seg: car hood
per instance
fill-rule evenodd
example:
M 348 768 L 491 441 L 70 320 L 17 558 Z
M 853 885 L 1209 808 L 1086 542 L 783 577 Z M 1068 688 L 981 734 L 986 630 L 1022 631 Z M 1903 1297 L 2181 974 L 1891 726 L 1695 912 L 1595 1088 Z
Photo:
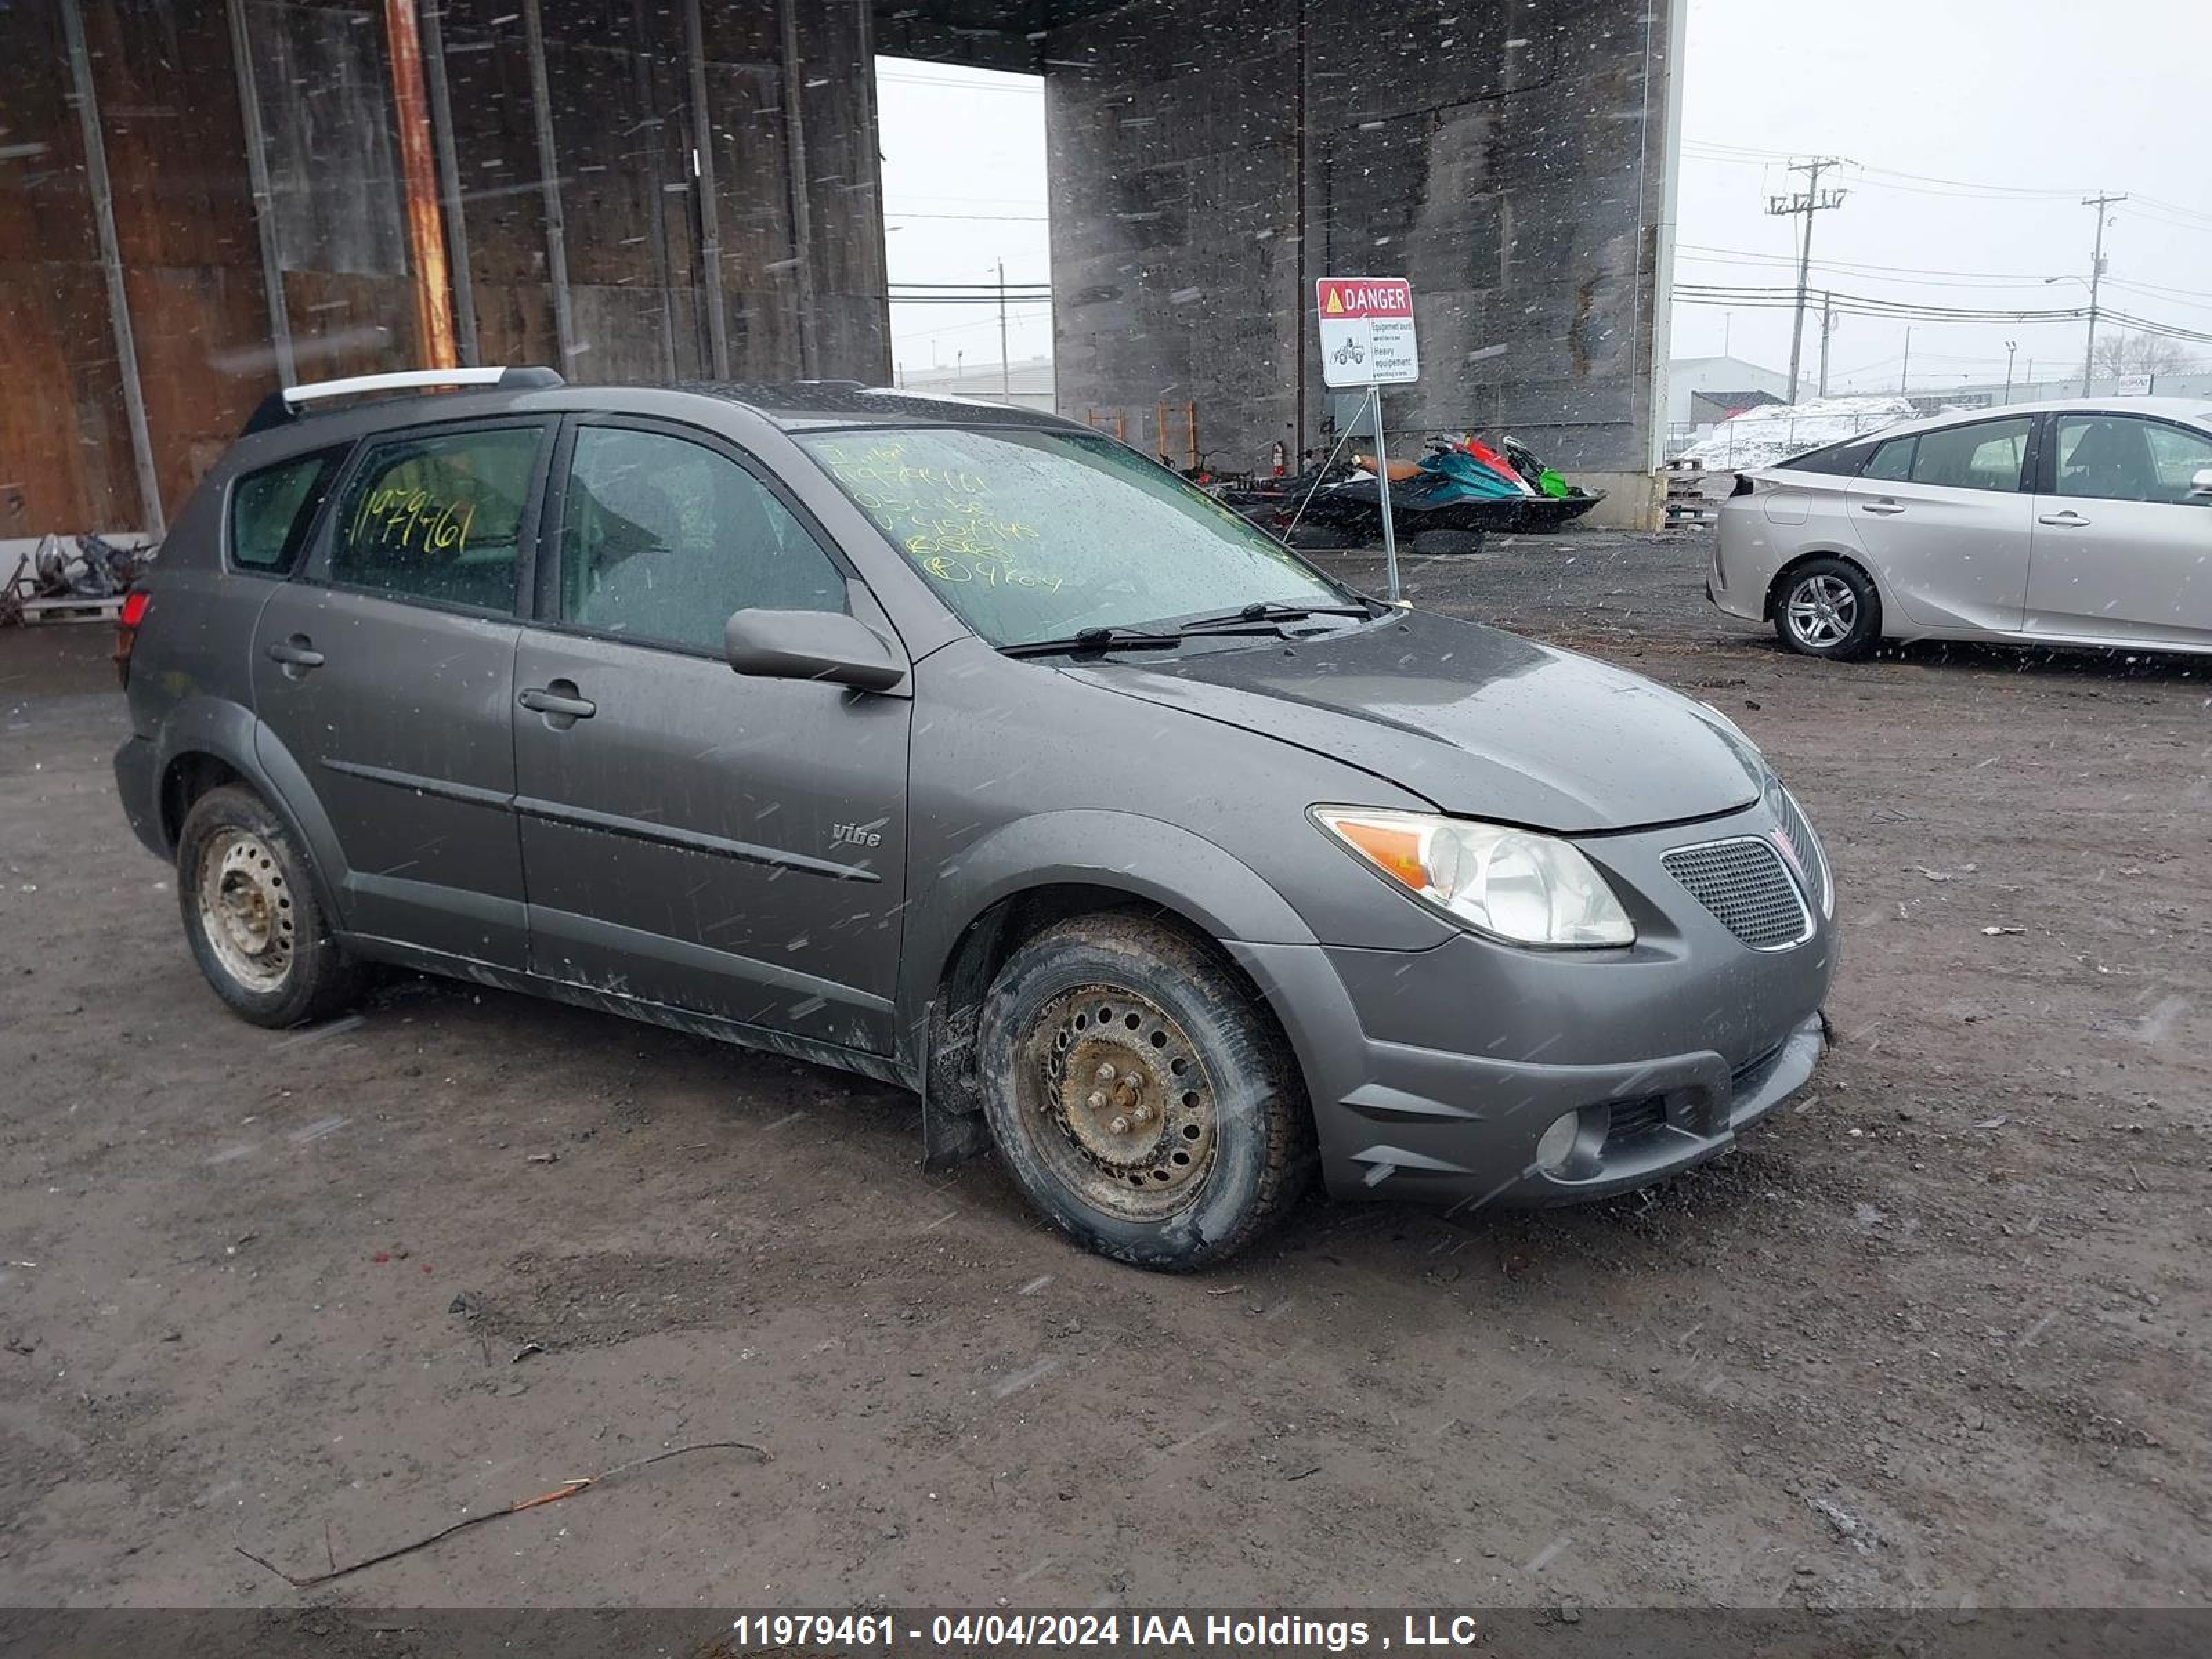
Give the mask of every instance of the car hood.
M 1103 689 L 1247 729 L 1353 766 L 1401 786 L 1447 811 L 1564 833 L 1617 830 L 1717 815 L 1746 806 L 1759 797 L 1763 767 L 1751 744 L 1718 714 L 1640 676 L 1485 626 L 1412 611 L 1395 620 L 1327 637 L 1233 649 L 1191 651 L 1171 660 L 1129 658 L 1067 671 Z

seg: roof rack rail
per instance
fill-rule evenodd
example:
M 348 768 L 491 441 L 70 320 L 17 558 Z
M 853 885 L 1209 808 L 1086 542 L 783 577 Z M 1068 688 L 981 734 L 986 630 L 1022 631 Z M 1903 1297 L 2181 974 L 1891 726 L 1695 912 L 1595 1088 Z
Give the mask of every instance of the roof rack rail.
M 282 426 L 298 417 L 304 405 L 367 393 L 447 387 L 491 387 L 505 390 L 544 389 L 565 385 L 562 375 L 542 366 L 407 370 L 349 377 L 286 387 L 264 398 L 243 428 L 242 436 Z

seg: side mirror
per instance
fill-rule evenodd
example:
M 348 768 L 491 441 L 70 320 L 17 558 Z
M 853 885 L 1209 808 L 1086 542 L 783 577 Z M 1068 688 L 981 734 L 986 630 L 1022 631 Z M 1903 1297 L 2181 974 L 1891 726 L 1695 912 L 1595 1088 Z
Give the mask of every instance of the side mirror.
M 2192 477 L 2189 493 L 2192 499 L 2212 501 L 2212 467 L 2197 471 Z
M 760 678 L 822 681 L 873 692 L 889 691 L 905 679 L 908 668 L 895 649 L 870 626 L 843 612 L 754 609 L 736 611 L 725 625 L 726 653 L 732 667 L 739 674 Z

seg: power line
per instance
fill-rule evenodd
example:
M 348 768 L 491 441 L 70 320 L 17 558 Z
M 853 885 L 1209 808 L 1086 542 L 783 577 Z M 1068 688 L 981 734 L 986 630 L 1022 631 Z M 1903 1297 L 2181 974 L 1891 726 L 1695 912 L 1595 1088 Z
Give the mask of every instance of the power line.
M 1926 322 L 1980 323 L 1997 321 L 2021 323 L 2083 322 L 2089 314 L 2087 307 L 2040 309 L 1948 307 L 1887 300 L 1882 298 L 1824 290 L 1824 297 L 1838 312 L 1859 316 Z M 1677 284 L 1674 296 L 1682 303 L 1749 308 L 1788 309 L 1796 306 L 1796 289 L 1780 286 Z M 2100 316 L 2135 331 L 2195 343 L 2212 344 L 2212 331 L 2195 329 L 2100 307 Z

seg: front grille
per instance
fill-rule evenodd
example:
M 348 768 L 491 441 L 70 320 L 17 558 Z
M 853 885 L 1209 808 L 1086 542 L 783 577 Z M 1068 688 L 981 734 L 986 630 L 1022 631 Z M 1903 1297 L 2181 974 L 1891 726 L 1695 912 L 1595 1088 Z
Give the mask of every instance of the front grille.
M 1806 817 L 1794 799 L 1778 780 L 1769 782 L 1766 803 L 1798 860 L 1811 890 L 1808 896 L 1820 898 L 1825 908 L 1828 878 L 1823 850 Z
M 1810 935 L 1813 922 L 1805 901 L 1775 846 L 1763 839 L 1743 838 L 1678 848 L 1662 856 L 1663 867 L 1739 939 L 1756 950 L 1778 950 L 1800 942 Z

